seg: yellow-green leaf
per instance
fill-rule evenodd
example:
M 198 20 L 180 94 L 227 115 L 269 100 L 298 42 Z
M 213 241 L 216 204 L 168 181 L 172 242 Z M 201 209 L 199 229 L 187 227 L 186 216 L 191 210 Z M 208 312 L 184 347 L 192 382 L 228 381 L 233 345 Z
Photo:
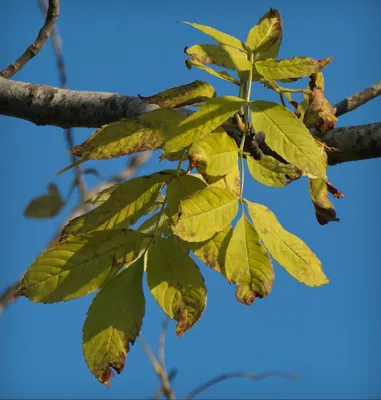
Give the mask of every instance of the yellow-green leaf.
M 202 103 L 216 96 L 216 93 L 214 89 L 209 83 L 197 80 L 191 83 L 168 89 L 152 96 L 145 97 L 138 95 L 141 100 L 150 104 L 156 104 L 163 108 L 176 108 L 195 105 Z
M 172 225 L 172 229 L 177 236 L 186 241 L 193 242 L 199 242 L 207 240 L 228 226 L 234 218 L 238 210 L 238 198 L 230 190 L 217 187 L 207 187 L 186 198 L 181 201 L 179 211 L 179 219 Z
M 226 251 L 226 256 L 225 267 L 227 279 L 237 285 L 236 292 L 236 296 L 237 300 L 244 304 L 251 305 L 256 298 L 263 298 L 267 296 L 272 288 L 274 277 L 274 273 L 271 261 L 265 249 L 261 243 L 257 231 L 243 214 L 234 229 Z
M 247 71 L 251 69 L 252 65 L 247 58 L 245 54 L 236 49 L 232 47 L 221 45 L 220 46 L 207 44 L 201 44 L 192 46 L 185 49 L 185 53 L 193 58 L 203 64 L 215 64 L 221 67 L 230 69 L 238 71 Z
M 118 229 L 127 228 L 136 222 L 140 217 L 149 212 L 150 208 L 154 203 L 164 182 L 169 179 L 169 175 L 158 173 L 147 176 L 143 176 L 135 178 L 121 184 L 111 192 L 109 199 L 93 210 L 70 221 L 63 230 L 61 236 L 61 240 L 77 234 L 101 230 Z
M 44 219 L 53 217 L 57 215 L 65 204 L 65 201 L 62 199 L 57 187 L 54 183 L 48 183 L 48 194 L 39 196 L 31 200 L 24 211 L 24 215 L 27 217 L 37 219 Z
M 94 232 L 73 237 L 50 248 L 40 255 L 36 260 L 27 270 L 23 278 L 18 295 L 22 295 L 35 302 L 52 303 L 71 300 L 91 293 L 97 290 L 118 272 L 122 266 L 127 266 L 137 258 L 144 249 L 143 243 L 145 236 L 139 232 L 128 230 L 112 230 L 103 232 Z
M 90 204 L 96 206 L 98 206 L 102 204 L 109 199 L 112 193 L 120 184 L 117 184 L 106 188 L 99 192 L 94 194 L 91 198 L 86 201 L 86 204 Z
M 196 167 L 200 173 L 212 176 L 221 176 L 225 175 L 232 170 L 238 161 L 238 148 L 236 142 L 229 136 L 225 133 L 217 134 L 209 135 L 193 144 L 189 150 L 189 159 L 192 167 Z
M 153 235 L 159 236 L 163 235 L 167 236 L 172 233 L 171 228 L 170 230 L 169 224 L 170 220 L 167 211 L 169 210 L 164 209 L 162 213 L 158 212 L 154 214 L 140 225 L 141 226 L 137 229 L 141 232 L 147 235 Z
M 259 21 L 249 32 L 247 37 L 246 44 L 247 48 L 252 51 L 259 55 L 267 50 L 274 48 L 278 41 L 280 42 L 282 35 L 282 23 L 279 11 L 275 9 L 270 9 Z
M 317 220 L 318 220 L 319 224 L 324 225 L 332 221 L 339 221 L 339 218 L 337 218 L 335 209 L 328 197 L 328 193 L 327 184 L 321 179 L 309 179 L 309 190 L 311 199 L 314 206 L 315 211 Z
M 161 238 L 156 238 L 154 243 L 149 248 L 146 261 L 148 285 L 152 294 L 160 306 L 167 315 L 178 322 L 176 329 L 177 336 L 181 336 L 196 323 L 201 316 L 206 306 L 206 289 L 203 278 L 196 264 L 174 238 L 163 239 Z
M 282 227 L 273 213 L 268 208 L 263 205 L 249 202 L 245 200 L 248 207 L 249 214 L 262 241 L 271 255 L 279 264 L 285 268 L 288 273 L 300 282 L 308 286 L 321 286 L 329 282 L 322 270 L 322 266 L 320 261 L 316 256 L 302 240 L 296 236 L 288 232 Z
M 243 43 L 238 39 L 230 35 L 216 29 L 203 25 L 195 23 L 185 22 L 184 23 L 192 26 L 197 29 L 213 38 L 216 42 L 222 45 L 230 46 L 245 52 L 247 51 Z
M 296 79 L 309 76 L 320 71 L 321 68 L 329 63 L 332 58 L 329 58 L 321 60 L 315 60 L 309 57 L 293 57 L 295 58 L 278 60 L 270 58 L 263 60 L 255 61 L 255 67 L 258 73 L 267 79 L 272 80 Z
M 165 153 L 170 153 L 178 151 L 186 147 L 207 135 L 219 126 L 243 106 L 245 100 L 232 96 L 224 96 L 212 99 L 200 107 L 199 110 L 183 121 L 173 130 L 172 137 L 165 143 L 164 147 Z
M 256 160 L 251 157 L 247 157 L 247 163 L 249 171 L 253 178 L 259 182 L 265 185 L 272 187 L 282 187 L 288 184 L 287 180 L 286 175 L 291 178 L 297 174 L 297 169 L 291 165 L 282 163 L 270 156 L 265 155 L 264 154 L 260 160 Z
M 191 69 L 193 65 L 194 66 L 209 73 L 210 74 L 226 81 L 231 82 L 239 86 L 240 82 L 236 79 L 231 76 L 225 71 L 216 71 L 213 69 L 205 65 L 194 59 L 186 59 L 185 63 L 188 69 Z
M 130 350 L 130 345 L 134 343 L 140 332 L 145 311 L 145 301 L 142 284 L 143 268 L 143 257 L 115 277 L 96 295 L 88 311 L 83 328 L 83 352 L 89 369 L 99 381 L 109 387 L 110 381 L 114 374 L 112 368 L 119 374 L 123 371 L 126 357 Z
M 225 262 L 226 250 L 232 234 L 232 229 L 230 225 L 223 230 L 215 235 L 207 241 L 199 243 L 197 242 L 191 243 L 191 248 L 194 253 L 200 260 L 213 269 L 225 276 Z
M 306 127 L 291 111 L 284 107 L 275 103 L 266 101 L 252 101 L 250 105 L 252 112 L 252 121 L 256 131 L 263 131 L 266 136 L 266 143 L 283 158 L 306 174 L 312 177 L 317 177 L 326 178 L 326 163 L 314 139 Z
M 237 196 L 240 197 L 240 175 L 238 166 L 238 162 L 229 173 L 222 177 L 212 177 L 205 175 L 205 179 L 207 183 L 208 183 L 210 187 L 220 187 L 225 188 L 229 190 Z
M 70 153 L 86 159 L 105 159 L 114 158 L 134 153 L 141 152 L 148 150 L 155 150 L 161 147 L 171 131 L 186 117 L 175 110 L 167 109 L 158 109 L 139 117 L 117 121 L 101 127 L 83 143 L 75 147 Z

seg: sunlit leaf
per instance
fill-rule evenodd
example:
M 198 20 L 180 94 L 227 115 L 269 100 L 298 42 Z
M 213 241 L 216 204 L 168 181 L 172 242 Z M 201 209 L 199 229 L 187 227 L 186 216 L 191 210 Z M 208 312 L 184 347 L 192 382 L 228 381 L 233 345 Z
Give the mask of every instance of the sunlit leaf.
M 174 238 L 163 239 L 161 238 L 156 238 L 154 243 L 149 248 L 146 262 L 147 268 L 147 277 L 148 285 L 152 294 L 162 309 L 170 318 L 175 319 L 178 323 L 176 330 L 177 335 L 181 336 L 196 323 L 201 316 L 206 306 L 206 289 L 203 278 L 196 264 Z
M 40 255 L 36 260 L 27 270 L 23 278 L 18 295 L 22 295 L 35 302 L 52 303 L 71 300 L 91 293 L 97 290 L 118 272 L 122 266 L 127 266 L 137 258 L 143 250 L 144 235 L 138 232 L 129 230 L 111 230 L 75 236 L 50 248 Z
M 225 176 L 216 178 L 205 175 L 205 178 L 210 187 L 220 187 L 225 188 L 229 190 L 237 196 L 240 197 L 240 175 L 238 166 L 238 162 L 229 173 L 228 172 Z
M 326 163 L 314 139 L 306 127 L 291 111 L 284 107 L 275 103 L 266 101 L 252 101 L 250 105 L 252 112 L 252 121 L 256 131 L 263 131 L 266 136 L 266 143 L 283 158 L 306 174 L 312 177 L 317 177 L 326 178 Z
M 249 214 L 259 235 L 265 246 L 271 255 L 279 264 L 285 268 L 288 273 L 300 282 L 308 286 L 321 286 L 329 282 L 322 270 L 322 266 L 320 261 L 316 256 L 302 240 L 296 236 L 288 232 L 282 227 L 273 213 L 268 208 L 263 205 L 249 202 L 245 200 L 248 207 Z
M 137 229 L 141 232 L 147 235 L 154 235 L 159 236 L 163 235 L 168 236 L 172 232 L 169 226 L 170 220 L 166 209 L 164 209 L 163 212 L 158 212 L 154 214 L 140 225 L 141 226 Z
M 256 298 L 263 298 L 267 296 L 271 290 L 274 278 L 274 274 L 271 261 L 264 247 L 260 242 L 259 236 L 255 229 L 243 214 L 234 229 L 227 248 L 225 265 L 226 275 L 229 281 L 237 284 L 236 293 L 237 300 L 244 304 L 251 305 Z
M 89 204 L 93 205 L 98 206 L 102 204 L 109 199 L 112 193 L 120 184 L 116 184 L 116 185 L 111 186 L 102 190 L 99 192 L 94 194 L 91 198 L 86 201 L 86 204 Z
M 335 209 L 328 197 L 328 191 L 326 183 L 321 179 L 309 179 L 309 189 L 312 202 L 314 206 L 315 211 L 317 220 L 318 220 L 319 224 L 324 225 L 332 221 L 339 221 L 339 219 L 337 218 Z
M 110 387 L 110 380 L 114 375 L 112 368 L 119 374 L 123 371 L 126 357 L 130 349 L 130 344 L 133 345 L 140 331 L 145 311 L 145 301 L 142 284 L 143 268 L 143 258 L 140 259 L 112 279 L 95 297 L 88 311 L 83 328 L 83 353 L 90 370 L 100 382 Z

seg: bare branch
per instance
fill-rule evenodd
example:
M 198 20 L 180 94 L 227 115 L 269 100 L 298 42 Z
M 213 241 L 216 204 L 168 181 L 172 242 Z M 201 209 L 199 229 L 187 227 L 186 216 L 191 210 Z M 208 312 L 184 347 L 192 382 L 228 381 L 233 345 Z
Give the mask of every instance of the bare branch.
M 37 55 L 49 37 L 59 14 L 59 0 L 49 0 L 49 5 L 44 24 L 39 33 L 36 39 L 24 52 L 19 58 L 3 70 L 0 73 L 0 77 L 6 78 L 10 78 L 14 75 L 26 65 L 31 59 Z
M 351 95 L 342 101 L 336 104 L 334 107 L 336 110 L 336 115 L 337 117 L 349 112 L 355 109 L 378 96 L 381 94 L 381 80 L 375 84 L 360 92 Z
M 300 379 L 297 375 L 279 372 L 270 372 L 258 374 L 251 374 L 244 372 L 235 372 L 231 373 L 222 374 L 210 380 L 199 386 L 187 395 L 183 400 L 190 400 L 194 398 L 201 393 L 213 386 L 223 381 L 234 378 L 244 378 L 257 381 L 269 377 L 278 377 L 292 379 Z

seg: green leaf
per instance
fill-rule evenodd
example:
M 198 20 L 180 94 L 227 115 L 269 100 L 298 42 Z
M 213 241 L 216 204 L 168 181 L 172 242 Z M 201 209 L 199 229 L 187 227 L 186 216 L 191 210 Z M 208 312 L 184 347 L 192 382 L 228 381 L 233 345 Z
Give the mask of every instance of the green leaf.
M 252 51 L 259 55 L 264 52 L 268 50 L 273 49 L 276 44 L 281 41 L 282 35 L 282 23 L 279 11 L 275 9 L 270 9 L 259 21 L 249 32 L 247 37 L 246 44 L 247 48 Z
M 230 69 L 238 71 L 247 71 L 252 68 L 252 64 L 247 58 L 245 54 L 234 48 L 227 46 L 221 45 L 219 46 L 207 44 L 202 44 L 193 46 L 185 48 L 185 53 L 193 58 L 203 64 L 215 64 L 221 67 Z
M 233 47 L 242 51 L 247 52 L 247 50 L 242 42 L 238 39 L 230 35 L 215 29 L 208 26 L 183 21 L 183 23 L 190 25 L 197 29 L 213 38 L 219 44 Z
M 94 232 L 90 234 L 78 235 L 58 244 L 42 253 L 27 270 L 23 278 L 18 295 L 24 296 L 35 302 L 52 303 L 75 299 L 91 293 L 99 289 L 104 283 L 117 274 L 122 266 L 127 266 L 139 257 L 144 248 L 143 243 L 145 236 L 139 232 L 128 230 L 111 230 L 103 232 Z
M 115 158 L 134 153 L 141 152 L 148 150 L 155 150 L 161 147 L 171 131 L 186 117 L 175 110 L 165 109 L 159 109 L 138 117 L 130 119 L 125 119 L 105 125 L 100 128 L 83 143 L 75 147 L 70 153 L 85 159 L 104 159 Z
M 315 60 L 309 57 L 293 57 L 295 58 L 278 60 L 270 58 L 258 61 L 255 62 L 255 67 L 258 73 L 267 79 L 272 80 L 297 79 L 310 76 L 312 74 L 319 72 L 322 67 L 327 65 L 333 58 L 329 58 L 321 60 Z
M 263 131 L 266 136 L 266 143 L 283 158 L 307 175 L 311 177 L 317 177 L 326 178 L 326 163 L 314 139 L 306 127 L 291 111 L 284 107 L 275 103 L 266 101 L 252 101 L 250 105 L 252 112 L 252 121 L 256 131 Z
M 337 218 L 335 209 L 328 197 L 328 191 L 326 183 L 321 179 L 309 179 L 309 190 L 312 202 L 314 206 L 315 211 L 317 220 L 318 220 L 319 224 L 324 225 L 332 221 L 339 222 L 339 218 Z
M 283 266 L 290 275 L 300 282 L 308 286 L 319 286 L 330 283 L 322 270 L 322 266 L 320 260 L 316 256 L 302 240 L 296 236 L 286 231 L 280 224 L 273 213 L 269 209 L 263 205 L 249 202 L 245 200 L 248 207 L 249 214 L 261 239 L 273 258 L 282 266 Z
M 135 178 L 121 184 L 111 192 L 109 199 L 93 210 L 70 221 L 63 230 L 61 236 L 61 240 L 77 234 L 100 230 L 119 229 L 127 228 L 148 212 L 154 203 L 164 182 L 169 179 L 169 175 L 165 174 L 157 173 L 147 176 L 143 176 Z
M 169 224 L 170 220 L 166 209 L 164 209 L 162 213 L 159 212 L 153 215 L 141 224 L 138 230 L 143 233 L 147 235 L 154 235 L 159 236 L 163 235 L 167 236 L 172 233 L 171 228 L 170 230 Z
M 183 240 L 191 242 L 201 242 L 207 240 L 228 226 L 234 218 L 238 210 L 238 197 L 227 189 L 215 187 L 208 187 L 184 199 L 180 202 L 179 216 L 178 220 L 172 225 L 173 232 Z
M 230 225 L 223 230 L 208 240 L 200 243 L 199 242 L 191 243 L 191 248 L 194 253 L 200 260 L 213 269 L 225 276 L 226 275 L 225 268 L 225 262 L 226 250 L 232 234 L 232 229 Z
M 253 178 L 259 182 L 265 185 L 272 187 L 282 187 L 288 184 L 286 176 L 290 177 L 294 177 L 298 172 L 296 168 L 291 165 L 282 163 L 270 156 L 264 155 L 260 160 L 256 160 L 251 157 L 247 157 L 247 163 L 249 171 Z
M 134 343 L 140 332 L 145 311 L 145 301 L 142 284 L 143 268 L 143 257 L 115 277 L 96 295 L 88 311 L 83 328 L 83 352 L 89 369 L 99 381 L 109 387 L 110 381 L 114 374 L 112 368 L 120 375 L 125 365 L 125 360 L 130 349 L 130 345 Z
M 235 84 L 239 86 L 240 82 L 236 79 L 231 76 L 225 71 L 216 71 L 213 69 L 193 59 L 186 59 L 185 63 L 187 68 L 190 69 L 194 66 L 212 75 L 224 80 Z
M 212 99 L 200 107 L 199 110 L 183 121 L 173 130 L 172 137 L 164 144 L 164 150 L 166 153 L 170 153 L 178 151 L 186 147 L 207 135 L 222 124 L 222 123 L 243 106 L 245 100 L 232 96 L 225 96 Z
M 45 219 L 53 217 L 59 214 L 62 208 L 65 204 L 65 201 L 62 199 L 57 187 L 54 183 L 48 183 L 48 194 L 39 196 L 31 200 L 27 206 L 24 212 L 24 216 L 31 218 L 38 219 Z
M 200 173 L 212 176 L 221 176 L 225 175 L 233 169 L 237 165 L 238 159 L 238 148 L 236 142 L 229 136 L 225 133 L 217 134 L 209 135 L 193 144 L 189 150 L 189 159 L 192 167 L 196 167 Z
M 146 97 L 138 95 L 142 101 L 151 104 L 156 104 L 163 108 L 176 108 L 196 105 L 204 102 L 216 96 L 216 93 L 213 87 L 208 83 L 197 80 L 189 84 L 183 85 L 166 90 L 152 96 Z
M 264 298 L 269 294 L 272 288 L 274 277 L 274 273 L 271 261 L 264 247 L 260 242 L 259 236 L 255 229 L 245 216 L 243 214 L 235 227 L 227 248 L 226 255 L 225 269 L 228 281 L 237 284 L 236 295 L 237 300 L 244 304 L 251 305 L 256 298 Z
M 151 293 L 165 313 L 171 318 L 178 322 L 176 329 L 177 336 L 181 336 L 196 323 L 201 316 L 206 306 L 206 289 L 203 278 L 196 264 L 174 238 L 164 239 L 156 238 L 154 243 L 149 248 L 146 262 L 147 268 L 147 280 Z
M 117 184 L 106 188 L 99 192 L 94 194 L 94 195 L 84 203 L 89 204 L 96 206 L 98 206 L 102 204 L 109 199 L 112 193 L 116 188 L 120 186 L 120 184 Z
M 206 181 L 210 187 L 220 187 L 228 189 L 238 197 L 240 196 L 240 175 L 238 166 L 238 162 L 229 173 L 222 177 L 213 177 L 206 175 L 204 176 Z

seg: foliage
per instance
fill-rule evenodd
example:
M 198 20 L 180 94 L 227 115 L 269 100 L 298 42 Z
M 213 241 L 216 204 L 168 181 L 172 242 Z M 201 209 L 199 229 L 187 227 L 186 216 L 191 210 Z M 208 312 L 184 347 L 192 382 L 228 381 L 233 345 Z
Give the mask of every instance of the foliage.
M 17 295 L 23 295 L 36 302 L 50 303 L 71 300 L 98 290 L 88 313 L 83 330 L 83 350 L 89 368 L 99 381 L 108 385 L 113 374 L 111 367 L 119 374 L 123 369 L 129 346 L 139 334 L 144 316 L 145 301 L 141 280 L 146 276 L 150 292 L 164 312 L 177 323 L 176 332 L 180 337 L 197 322 L 205 308 L 207 291 L 202 272 L 192 258 L 191 253 L 208 266 L 224 276 L 229 283 L 236 284 L 236 300 L 248 305 L 269 295 L 273 286 L 274 272 L 270 256 L 298 281 L 308 286 L 320 286 L 328 283 L 319 260 L 304 242 L 284 229 L 270 210 L 243 197 L 245 162 L 252 177 L 260 183 L 274 188 L 283 187 L 304 176 L 310 180 L 310 193 L 320 224 L 338 220 L 327 191 L 336 192 L 327 179 L 327 163 L 323 146 L 308 131 L 313 127 L 323 133 L 332 128 L 336 121 L 329 103 L 324 96 L 324 79 L 321 71 L 332 59 L 315 60 L 307 56 L 276 60 L 282 38 L 282 21 L 278 11 L 271 8 L 250 31 L 245 42 L 210 27 L 192 23 L 188 24 L 212 37 L 218 44 L 197 44 L 186 48 L 186 66 L 198 68 L 239 87 L 238 95 L 218 97 L 210 84 L 198 81 L 146 97 L 140 96 L 142 101 L 160 105 L 161 109 L 136 118 L 114 122 L 100 128 L 84 142 L 70 152 L 84 161 L 114 158 L 148 150 L 162 150 L 161 157 L 177 164 L 174 169 L 161 171 L 120 183 L 95 195 L 87 202 L 93 209 L 69 222 L 62 232 L 59 242 L 37 258 L 27 271 Z M 26 210 L 26 215 L 37 218 L 46 218 L 57 214 L 63 202 L 52 186 L 49 194 L 33 200 Z M 251 88 L 255 81 L 279 94 L 281 104 L 261 100 L 251 101 Z M 279 82 L 292 82 L 304 77 L 310 78 L 306 89 L 291 89 L 280 87 Z M 257 147 L 256 155 L 246 149 L 246 140 L 253 141 L 264 135 L 266 147 Z M 185 106 L 196 106 L 197 110 L 188 117 L 180 109 Z M 303 100 L 299 103 L 292 99 L 292 93 L 303 93 Z M 214 69 L 208 65 L 231 69 L 231 73 Z M 284 96 L 294 108 L 294 113 L 286 106 Z M 187 159 L 187 170 L 181 169 Z

